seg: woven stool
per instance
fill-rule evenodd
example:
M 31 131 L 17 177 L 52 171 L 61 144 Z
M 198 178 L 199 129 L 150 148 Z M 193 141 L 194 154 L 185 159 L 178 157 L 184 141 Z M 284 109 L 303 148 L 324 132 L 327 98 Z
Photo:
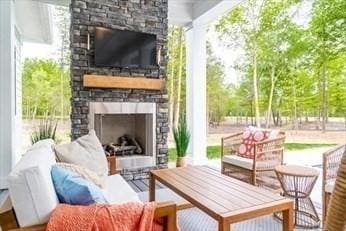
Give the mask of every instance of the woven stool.
M 320 225 L 320 220 L 317 212 L 310 198 L 311 192 L 315 184 L 319 174 L 319 173 L 316 169 L 301 166 L 289 165 L 283 165 L 281 166 L 277 166 L 275 169 L 276 174 L 283 190 L 283 196 L 293 199 L 295 204 L 295 226 L 299 227 L 308 228 L 318 228 Z M 281 214 L 275 214 L 276 217 L 281 218 Z

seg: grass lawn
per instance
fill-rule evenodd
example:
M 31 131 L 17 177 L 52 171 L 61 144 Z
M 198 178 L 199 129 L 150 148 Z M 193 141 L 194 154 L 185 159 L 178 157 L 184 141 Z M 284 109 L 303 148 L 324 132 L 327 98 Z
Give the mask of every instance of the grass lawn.
M 313 144 L 295 143 L 285 143 L 285 150 L 293 151 L 314 148 L 331 146 L 335 145 L 333 144 Z M 216 146 L 208 146 L 207 149 L 207 158 L 210 159 L 215 159 L 220 158 L 221 148 L 219 145 L 214 145 Z M 175 161 L 176 159 L 176 149 L 174 148 L 170 148 L 169 151 L 169 161 Z

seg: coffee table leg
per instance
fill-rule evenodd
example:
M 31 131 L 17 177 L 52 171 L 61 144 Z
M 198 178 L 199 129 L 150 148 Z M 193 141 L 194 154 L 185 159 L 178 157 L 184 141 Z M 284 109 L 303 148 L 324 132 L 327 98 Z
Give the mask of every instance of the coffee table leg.
M 219 229 L 217 230 L 222 231 L 231 231 L 230 225 L 231 224 L 224 219 L 220 219 L 222 220 L 219 220 Z
M 153 174 L 151 173 L 150 172 L 149 185 L 149 201 L 155 201 L 155 178 Z
M 293 226 L 294 228 L 293 221 L 293 206 L 292 206 L 288 209 L 283 211 L 283 231 L 293 231 Z

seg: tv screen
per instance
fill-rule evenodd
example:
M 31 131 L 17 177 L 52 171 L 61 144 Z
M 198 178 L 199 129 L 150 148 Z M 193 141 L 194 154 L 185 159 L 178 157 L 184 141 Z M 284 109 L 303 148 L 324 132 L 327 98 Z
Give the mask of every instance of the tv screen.
M 97 27 L 95 33 L 95 63 L 97 66 L 110 67 L 133 68 L 155 68 L 159 65 L 157 64 L 156 39 L 156 35 L 136 32 L 111 29 Z

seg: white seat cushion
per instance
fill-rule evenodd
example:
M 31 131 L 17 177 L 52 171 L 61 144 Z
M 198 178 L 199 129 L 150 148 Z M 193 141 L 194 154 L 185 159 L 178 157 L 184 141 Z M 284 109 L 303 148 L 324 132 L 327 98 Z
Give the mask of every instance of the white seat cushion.
M 51 146 L 55 143 L 51 140 L 44 140 L 33 145 L 24 155 L 8 176 L 10 197 L 20 226 L 23 227 L 46 223 L 51 213 L 59 203 L 55 192 L 50 173 L 52 165 L 56 164 L 55 158 L 55 154 Z
M 118 174 L 114 175 L 104 177 L 105 187 L 103 190 L 104 195 L 109 204 L 119 204 L 129 202 L 140 202 L 139 198 L 137 194 L 123 178 L 123 177 Z
M 244 168 L 250 170 L 254 169 L 253 168 L 253 159 L 246 158 L 235 155 L 225 155 L 223 158 L 223 162 L 227 163 Z M 256 169 L 271 169 L 278 165 L 280 165 L 279 161 L 275 160 L 268 160 L 264 161 L 256 161 Z
M 335 181 L 331 181 L 333 182 L 328 182 L 325 186 L 325 192 L 332 193 L 335 185 Z

